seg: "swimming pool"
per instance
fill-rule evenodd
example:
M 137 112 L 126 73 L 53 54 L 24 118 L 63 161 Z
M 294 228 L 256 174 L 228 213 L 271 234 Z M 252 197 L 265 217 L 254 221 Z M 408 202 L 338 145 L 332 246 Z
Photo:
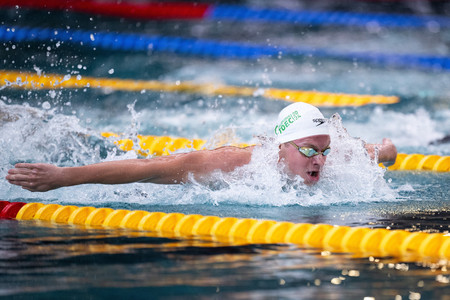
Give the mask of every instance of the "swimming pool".
M 206 237 L 172 237 L 137 230 L 76 226 L 35 221 L 0 220 L 1 272 L 0 295 L 10 298 L 107 298 L 233 298 L 372 299 L 447 299 L 450 290 L 448 262 L 424 258 L 419 260 L 331 252 L 288 244 L 238 244 L 211 240 Z M 450 155 L 449 143 L 435 143 L 450 133 L 449 72 L 441 69 L 356 61 L 335 57 L 322 57 L 292 54 L 252 59 L 208 56 L 196 53 L 185 54 L 154 49 L 139 51 L 96 47 L 49 39 L 41 41 L 2 42 L 0 55 L 4 70 L 101 78 L 209 83 L 257 88 L 280 88 L 294 90 L 313 90 L 332 93 L 396 95 L 401 100 L 395 104 L 320 108 L 326 117 L 338 112 L 349 134 L 374 143 L 390 136 L 401 153 Z M 112 186 L 79 186 L 38 194 L 23 191 L 0 180 L 0 200 L 83 206 L 262 219 L 299 223 L 326 224 L 448 233 L 450 215 L 448 189 L 450 178 L 449 172 L 383 171 L 359 160 L 342 166 L 336 154 L 324 182 L 312 190 L 285 187 L 285 182 L 272 169 L 246 170 L 254 177 L 238 181 L 223 179 L 221 186 L 206 187 L 198 185 L 162 186 L 139 184 Z M 132 137 L 137 134 L 198 138 L 214 142 L 224 138 L 231 142 L 258 143 L 257 135 L 270 136 L 277 113 L 287 102 L 270 100 L 256 93 L 251 97 L 202 93 L 178 93 L 150 90 L 133 91 L 89 88 L 19 89 L 13 85 L 0 88 L 1 178 L 18 161 L 49 162 L 61 165 L 76 165 L 136 156 L 134 152 L 121 152 L 110 139 L 102 138 L 101 132 L 116 132 Z M 70 12 L 1 8 L 2 27 L 63 28 L 70 30 L 192 38 L 269 46 L 328 48 L 345 53 L 371 51 L 378 53 L 426 55 L 448 57 L 449 28 L 434 24 L 416 28 L 334 25 L 307 26 L 300 24 L 209 19 L 185 21 L 173 20 L 146 21 Z M 385 5 L 361 2 L 359 6 L 350 5 L 341 9 L 356 11 L 360 9 L 386 11 Z M 319 9 L 313 3 L 285 1 L 279 4 L 292 9 Z M 274 160 L 263 151 L 254 166 Z M 270 2 L 255 3 L 248 1 L 240 5 L 274 7 Z M 332 10 L 333 4 L 321 1 L 321 9 Z M 410 10 L 395 4 L 393 9 L 410 14 Z

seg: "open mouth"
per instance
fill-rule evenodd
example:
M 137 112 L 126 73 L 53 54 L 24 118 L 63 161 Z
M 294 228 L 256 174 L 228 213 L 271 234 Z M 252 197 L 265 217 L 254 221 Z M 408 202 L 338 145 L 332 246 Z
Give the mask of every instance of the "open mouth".
M 317 171 L 310 171 L 312 172 L 307 172 L 308 175 L 314 178 L 317 178 L 319 176 L 319 172 Z

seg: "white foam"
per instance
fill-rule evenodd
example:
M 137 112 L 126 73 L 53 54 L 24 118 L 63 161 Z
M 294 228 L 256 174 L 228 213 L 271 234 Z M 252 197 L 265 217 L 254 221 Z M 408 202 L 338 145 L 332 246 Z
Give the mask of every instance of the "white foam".
M 195 182 L 185 195 L 177 200 L 177 204 L 192 204 L 197 199 L 216 205 L 227 203 L 234 203 L 244 205 L 263 205 L 274 206 L 297 205 L 326 205 L 344 203 L 352 203 L 378 201 L 393 201 L 397 199 L 397 193 L 389 187 L 383 176 L 385 171 L 369 158 L 364 149 L 360 140 L 351 138 L 342 126 L 340 118 L 336 117 L 332 124 L 332 142 L 331 146 L 333 150 L 329 156 L 321 181 L 315 187 L 308 187 L 304 185 L 301 178 L 290 179 L 281 171 L 283 167 L 278 162 L 278 151 L 277 144 L 269 139 L 264 140 L 262 146 L 255 148 L 250 164 L 239 168 L 230 174 L 224 174 L 220 172 L 213 174 L 209 188 Z
M 360 141 L 350 137 L 342 126 L 340 118 L 336 117 L 332 124 L 332 150 L 323 173 L 323 177 L 317 185 L 311 188 L 304 185 L 301 178 L 290 179 L 281 171 L 282 167 L 278 162 L 278 145 L 268 137 L 260 136 L 259 141 L 262 146 L 255 149 L 250 164 L 237 169 L 233 172 L 228 174 L 217 172 L 212 175 L 211 184 L 206 186 L 195 183 L 183 185 L 162 185 L 137 183 L 125 185 L 86 185 L 67 188 L 39 194 L 40 199 L 62 203 L 84 203 L 92 205 L 112 202 L 167 205 L 207 204 L 212 205 L 235 204 L 257 206 L 322 205 L 376 201 L 391 201 L 396 199 L 396 192 L 391 190 L 383 177 L 384 171 L 369 159 L 365 153 Z M 13 163 L 21 161 L 48 162 L 60 165 L 82 165 L 102 161 L 99 154 L 99 145 L 93 145 L 88 136 L 96 136 L 94 132 L 81 126 L 79 120 L 74 116 L 67 116 L 22 105 L 10 105 L 0 102 L 2 126 L 0 130 L 2 143 L 1 175 L 5 175 Z M 31 193 L 10 185 L 4 179 L 0 184 L 0 198 L 31 198 Z M 134 151 L 124 155 L 115 149 L 110 151 L 104 161 L 137 157 Z M 134 106 L 130 104 L 129 109 L 133 116 L 130 131 L 139 132 L 139 114 L 134 111 Z M 226 134 L 220 137 L 234 138 L 234 129 L 225 129 Z
M 381 107 L 376 107 L 366 122 L 362 124 L 349 122 L 346 124 L 350 132 L 356 136 L 360 136 L 369 141 L 380 141 L 385 137 L 390 137 L 397 147 L 414 147 L 427 145 L 431 142 L 443 138 L 445 135 L 444 129 L 449 128 L 439 122 L 431 118 L 430 114 L 423 108 L 416 109 L 414 113 L 404 113 L 393 111 L 384 111 Z

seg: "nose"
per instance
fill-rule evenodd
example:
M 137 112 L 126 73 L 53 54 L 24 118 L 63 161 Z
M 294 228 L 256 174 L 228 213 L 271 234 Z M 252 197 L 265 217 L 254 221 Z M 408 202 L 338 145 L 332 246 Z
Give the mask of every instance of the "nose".
M 319 154 L 320 155 L 315 155 L 313 158 L 314 161 L 313 162 L 321 167 L 325 164 L 326 158 L 326 156 Z

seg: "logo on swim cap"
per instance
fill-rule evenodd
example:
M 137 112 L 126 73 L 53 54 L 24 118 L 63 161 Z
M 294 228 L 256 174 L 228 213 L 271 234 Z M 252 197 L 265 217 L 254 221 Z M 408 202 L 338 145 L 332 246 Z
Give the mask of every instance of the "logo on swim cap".
M 319 123 L 315 126 L 319 126 L 325 123 L 327 120 L 322 118 L 318 118 L 311 120 L 316 123 Z
M 275 126 L 275 131 L 276 135 L 280 135 L 281 134 L 292 124 L 301 117 L 298 111 L 294 111 L 282 120 L 279 125 Z

